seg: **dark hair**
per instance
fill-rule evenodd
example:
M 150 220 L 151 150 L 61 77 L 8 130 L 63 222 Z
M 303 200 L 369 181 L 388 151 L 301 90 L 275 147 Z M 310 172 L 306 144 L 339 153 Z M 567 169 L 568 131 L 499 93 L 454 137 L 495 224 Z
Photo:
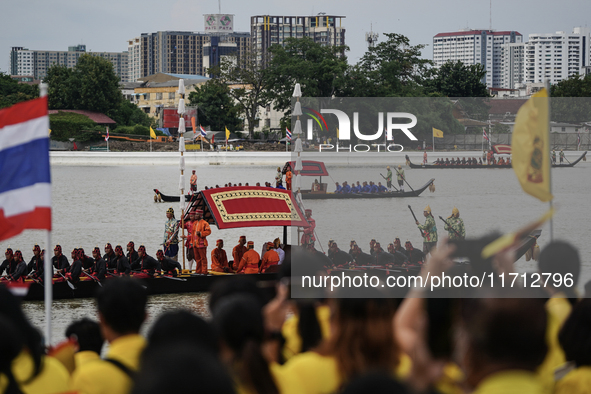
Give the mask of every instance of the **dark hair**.
M 107 325 L 112 329 L 119 334 L 127 334 L 139 332 L 141 326 L 144 321 L 146 314 L 145 310 L 147 301 L 147 294 L 145 289 L 141 285 L 139 280 L 130 278 L 112 278 L 105 282 L 104 286 L 99 291 L 97 297 L 97 307 Z
M 231 378 L 222 364 L 213 354 L 191 342 L 185 343 L 174 342 L 176 343 L 168 343 L 146 348 L 142 355 L 140 370 L 136 377 L 132 394 L 157 394 L 164 393 L 187 394 L 209 393 L 222 394 L 235 394 Z
M 12 322 L 4 316 L 0 315 L 0 338 L 3 338 L 0 342 L 0 374 L 4 375 L 9 380 L 3 392 L 5 394 L 20 394 L 22 393 L 17 382 L 12 372 L 12 363 L 22 350 L 24 346 L 24 339 Z
M 468 341 L 471 352 L 473 364 L 486 364 L 491 363 L 504 365 L 508 368 L 524 369 L 532 371 L 541 364 L 545 357 L 547 351 L 546 336 L 546 313 L 543 301 L 533 298 L 476 298 L 464 300 L 461 311 L 463 326 L 468 335 Z M 509 294 L 516 297 L 527 297 L 526 291 L 515 291 Z
M 300 351 L 305 352 L 318 346 L 322 340 L 322 331 L 317 316 L 315 303 L 307 301 L 295 301 L 299 312 L 298 325 L 297 330 L 302 342 Z
M 216 306 L 223 298 L 239 293 L 245 293 L 254 296 L 261 305 L 266 304 L 269 300 L 258 286 L 256 280 L 248 276 L 242 276 L 238 275 L 238 276 L 227 278 L 227 280 L 215 282 L 211 289 L 209 301 L 209 308 L 210 312 L 214 313 Z
M 274 381 L 270 370 L 261 348 L 265 333 L 262 312 L 262 305 L 257 298 L 250 294 L 240 293 L 224 298 L 214 309 L 213 318 L 213 324 L 216 332 L 220 335 L 220 339 L 235 353 L 232 367 L 239 381 L 250 391 L 269 394 L 278 394 L 278 389 Z
M 83 318 L 72 323 L 66 328 L 65 336 L 68 338 L 74 337 L 79 346 L 79 351 L 93 351 L 100 355 L 104 340 L 101 334 L 99 323 L 88 318 Z
M 217 338 L 210 324 L 198 315 L 186 310 L 177 310 L 164 313 L 160 316 L 153 325 L 148 335 L 148 347 L 170 344 L 172 342 L 193 343 L 213 353 L 217 354 L 218 350 Z
M 567 274 L 572 274 L 573 283 L 572 287 L 562 286 L 556 289 L 563 292 L 567 297 L 572 305 L 576 304 L 577 296 L 574 291 L 578 282 L 581 265 L 578 250 L 568 243 L 563 241 L 553 241 L 546 246 L 541 252 L 539 257 L 538 266 L 539 271 L 543 273 L 560 273 L 563 277 Z M 552 284 L 551 280 L 548 284 Z
M 584 366 L 591 366 L 591 299 L 584 299 L 575 305 L 570 315 L 565 322 L 560 331 L 558 337 L 560 344 L 565 352 L 566 360 L 575 362 L 577 367 Z
M 343 298 L 334 300 L 337 304 L 335 312 L 332 317 L 335 324 L 335 329 L 331 336 L 319 349 L 320 354 L 334 357 L 337 362 L 339 371 L 343 382 L 372 370 L 382 371 L 390 374 L 399 363 L 399 347 L 395 341 L 392 322 L 396 307 L 396 300 L 381 298 Z M 367 296 L 371 294 L 375 297 L 377 289 L 366 289 Z
M 27 382 L 30 381 L 39 374 L 41 367 L 41 357 L 44 353 L 42 337 L 38 330 L 32 326 L 25 316 L 16 297 L 8 290 L 4 286 L 0 286 L 0 316 L 11 322 L 23 339 L 24 345 L 33 359 L 34 366 L 32 375 L 28 378 Z

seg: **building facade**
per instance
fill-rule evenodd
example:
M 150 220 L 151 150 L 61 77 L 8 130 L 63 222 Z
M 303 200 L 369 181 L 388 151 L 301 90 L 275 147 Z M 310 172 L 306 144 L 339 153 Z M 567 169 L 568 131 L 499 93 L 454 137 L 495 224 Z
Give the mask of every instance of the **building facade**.
M 437 34 L 433 39 L 433 60 L 436 66 L 439 67 L 449 61 L 453 62 L 460 61 L 467 65 L 482 64 L 486 72 L 483 82 L 489 87 L 501 87 L 502 81 L 502 49 L 503 45 L 516 43 L 521 43 L 523 38 L 519 32 L 513 31 L 475 30 L 465 30 L 456 32 L 442 33 Z
M 86 52 L 86 45 L 69 46 L 67 51 L 54 51 L 32 50 L 21 47 L 12 47 L 10 59 L 10 71 L 12 75 L 25 75 L 32 76 L 36 79 L 43 79 L 46 75 L 50 67 L 54 65 L 62 65 L 71 68 L 75 67 L 81 55 L 87 54 L 104 58 L 110 61 L 113 65 L 116 74 L 124 83 L 129 81 L 128 52 Z
M 288 38 L 298 38 L 309 37 L 315 42 L 327 46 L 345 46 L 345 34 L 346 30 L 342 26 L 342 20 L 344 16 L 329 15 L 322 13 L 315 16 L 287 16 L 257 15 L 251 17 L 251 34 L 253 46 L 257 57 L 257 61 L 264 65 L 268 57 L 268 48 L 275 44 L 284 46 L 284 41 Z
M 211 59 L 219 60 L 222 56 L 234 56 L 241 57 L 250 46 L 250 34 L 243 32 L 234 32 L 222 34 L 195 32 L 160 31 L 155 33 L 143 33 L 141 36 L 128 41 L 129 63 L 129 73 L 133 81 L 158 73 L 164 73 L 198 75 L 205 75 L 207 68 L 217 63 Z
M 524 84 L 524 70 L 525 58 L 524 51 L 526 46 L 522 43 L 516 43 L 512 44 L 506 44 L 501 47 L 501 88 L 506 89 L 518 89 Z
M 591 65 L 590 44 L 590 33 L 591 29 L 587 28 L 576 27 L 571 34 L 560 31 L 553 34 L 529 34 L 529 40 L 525 45 L 525 60 L 524 79 L 526 83 L 540 83 L 548 79 L 551 84 L 559 82 L 572 76 L 581 74 L 585 67 Z

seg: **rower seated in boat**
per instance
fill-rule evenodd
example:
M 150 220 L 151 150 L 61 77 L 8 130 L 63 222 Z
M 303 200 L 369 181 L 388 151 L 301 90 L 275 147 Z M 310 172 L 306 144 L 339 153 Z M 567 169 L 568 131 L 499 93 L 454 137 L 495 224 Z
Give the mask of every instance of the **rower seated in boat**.
M 14 263 L 16 264 L 15 269 L 12 273 L 7 276 L 8 280 L 16 282 L 24 282 L 27 272 L 27 265 L 24 260 L 24 259 L 20 250 L 16 250 L 14 253 Z
M 347 193 L 345 194 L 351 193 L 351 187 L 346 181 L 343 182 L 342 193 Z
M 357 266 L 361 266 L 374 265 L 375 259 L 370 254 L 364 253 L 362 251 L 357 244 L 354 244 L 352 249 L 351 253 L 350 253 L 353 258 L 355 263 Z
M 406 253 L 409 261 L 408 264 L 414 266 L 418 266 L 422 265 L 425 259 L 425 254 L 421 250 L 414 248 L 411 242 L 407 240 L 405 244 Z
M 134 274 L 134 276 L 142 278 L 153 277 L 158 267 L 158 263 L 156 259 L 146 254 L 146 250 L 144 245 L 141 245 L 138 249 L 138 258 L 131 264 L 131 269 L 135 271 L 141 271 Z
M 248 241 L 247 246 L 248 251 L 244 253 L 237 271 L 237 273 L 244 274 L 255 274 L 259 272 L 259 267 L 260 255 L 254 249 L 254 241 Z
M 378 193 L 379 191 L 379 189 L 377 185 L 372 181 L 370 182 L 371 188 L 371 193 Z
M 406 262 L 408 261 L 407 255 L 395 250 L 395 247 L 393 243 L 388 244 L 388 254 L 392 256 L 393 256 L 393 258 L 392 263 L 386 265 L 389 266 L 401 266 Z
M 218 239 L 216 242 L 216 248 L 213 249 L 211 253 L 211 259 L 212 261 L 211 266 L 211 270 L 215 272 L 224 272 L 229 273 L 230 271 L 226 252 L 223 248 L 224 244 L 222 239 Z
M 129 275 L 131 271 L 131 266 L 130 268 L 129 260 L 124 255 L 121 245 L 117 245 L 115 249 L 115 253 L 117 257 L 116 260 L 116 273 L 120 275 Z
M 353 257 L 347 253 L 339 249 L 337 243 L 333 242 L 331 245 L 330 250 L 331 250 L 330 257 L 334 266 L 337 267 L 345 267 L 351 265 L 353 262 Z
M 454 164 L 450 162 L 449 158 L 446 158 L 445 161 L 445 165 L 448 166 L 451 164 Z
M 259 273 L 272 272 L 270 271 L 276 272 L 276 266 L 278 266 L 280 260 L 279 255 L 274 249 L 274 245 L 273 242 L 267 242 L 267 252 L 263 256 L 261 265 L 259 269 Z
M 93 251 L 93 258 L 94 262 L 92 267 L 89 269 L 89 273 L 93 276 L 100 281 L 103 281 L 105 278 L 107 270 L 106 261 L 102 258 L 100 250 L 97 245 Z
M 82 273 L 83 266 L 82 265 L 82 254 L 80 249 L 76 249 L 75 256 L 71 265 L 68 270 L 68 272 L 64 276 L 74 284 L 78 283 L 80 280 L 80 276 Z
M 335 193 L 342 193 L 342 186 L 337 182 L 335 182 L 335 188 L 336 186 Z
M 169 275 L 175 277 L 177 276 L 177 269 L 179 273 L 183 270 L 180 263 L 166 256 L 164 256 L 164 252 L 161 250 L 157 250 L 157 257 L 159 263 L 160 263 L 163 275 Z
M 378 182 L 378 192 L 383 193 L 383 192 L 387 192 L 389 190 L 386 187 L 381 184 L 381 182 Z
M 56 245 L 54 249 L 54 256 L 52 259 L 52 264 L 55 269 L 58 273 L 57 272 L 55 277 L 61 278 L 60 274 L 65 274 L 70 265 L 66 257 L 62 253 L 62 249 L 60 245 Z

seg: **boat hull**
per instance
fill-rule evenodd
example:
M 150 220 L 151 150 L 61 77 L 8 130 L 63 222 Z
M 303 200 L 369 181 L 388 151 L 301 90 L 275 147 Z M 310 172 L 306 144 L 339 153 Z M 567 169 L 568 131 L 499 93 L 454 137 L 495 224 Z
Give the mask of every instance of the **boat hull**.
M 444 165 L 422 164 L 416 164 L 411 162 L 409 157 L 410 156 L 406 155 L 406 159 L 409 166 L 414 169 L 493 169 L 508 168 L 512 168 L 512 164 L 497 165 L 499 164 L 489 165 Z M 564 168 L 573 167 L 586 156 L 587 152 L 586 150 L 578 159 L 570 163 L 562 164 L 552 164 L 552 168 Z

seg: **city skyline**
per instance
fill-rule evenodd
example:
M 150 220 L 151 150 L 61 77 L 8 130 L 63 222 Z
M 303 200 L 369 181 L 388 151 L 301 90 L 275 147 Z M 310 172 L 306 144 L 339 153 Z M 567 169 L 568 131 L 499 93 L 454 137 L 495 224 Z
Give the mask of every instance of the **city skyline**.
M 155 0 L 119 2 L 107 0 L 100 4 L 75 2 L 70 0 L 44 2 L 24 0 L 4 6 L 0 19 L 3 32 L 0 36 L 0 71 L 9 73 L 10 47 L 19 46 L 34 50 L 58 50 L 79 44 L 85 44 L 89 52 L 122 52 L 127 50 L 127 41 L 144 33 L 159 31 L 204 31 L 203 14 L 218 12 L 218 3 L 201 4 L 187 0 L 179 0 L 165 5 Z M 350 1 L 327 1 L 319 2 L 304 0 L 299 2 L 279 3 L 264 0 L 254 5 L 234 0 L 221 3 L 221 12 L 235 15 L 234 32 L 250 32 L 250 17 L 254 15 L 315 15 L 321 12 L 345 16 L 343 26 L 347 31 L 346 43 L 351 49 L 346 54 L 350 64 L 356 63 L 366 50 L 365 33 L 371 29 L 380 35 L 378 42 L 384 42 L 383 33 L 398 33 L 408 37 L 412 45 L 428 45 L 423 51 L 423 58 L 432 59 L 432 41 L 435 34 L 467 28 L 488 29 L 490 24 L 489 0 L 472 1 L 462 0 L 444 3 L 420 0 L 402 8 L 395 3 L 377 0 L 361 3 Z M 529 34 L 569 31 L 576 26 L 589 26 L 591 17 L 591 1 L 575 0 L 561 3 L 529 0 L 514 2 L 497 0 L 492 2 L 492 30 L 510 30 L 519 31 L 527 42 Z

